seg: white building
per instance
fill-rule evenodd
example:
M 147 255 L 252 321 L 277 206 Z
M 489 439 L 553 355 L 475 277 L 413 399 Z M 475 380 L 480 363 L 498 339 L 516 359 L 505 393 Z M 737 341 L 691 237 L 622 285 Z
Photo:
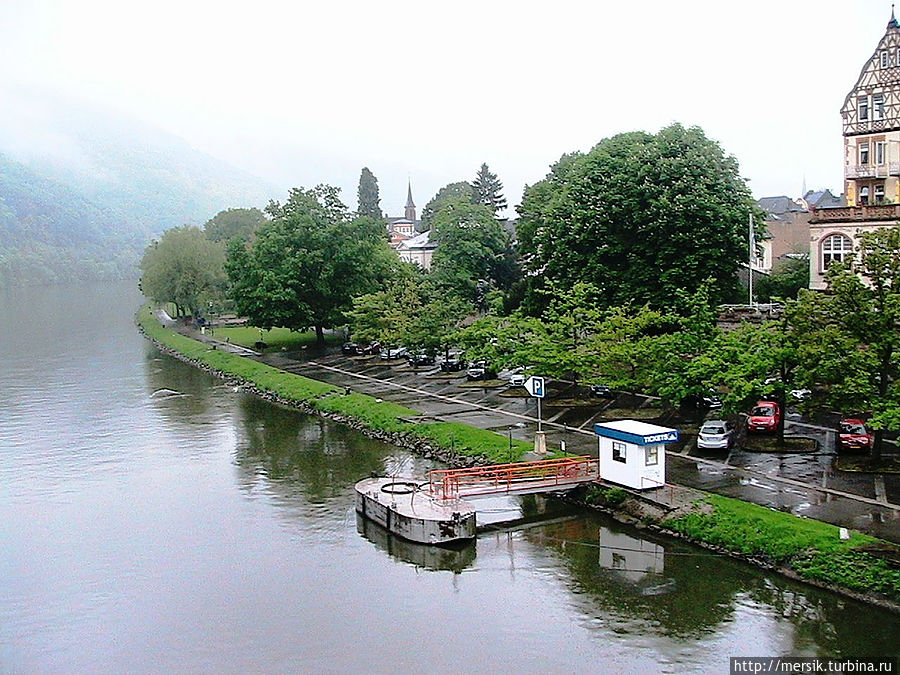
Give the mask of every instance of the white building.
M 594 424 L 594 431 L 599 437 L 599 464 L 600 476 L 604 481 L 608 481 L 636 489 L 650 489 L 665 486 L 665 444 L 678 441 L 679 435 L 678 430 L 633 420 L 621 420 L 612 422 Z

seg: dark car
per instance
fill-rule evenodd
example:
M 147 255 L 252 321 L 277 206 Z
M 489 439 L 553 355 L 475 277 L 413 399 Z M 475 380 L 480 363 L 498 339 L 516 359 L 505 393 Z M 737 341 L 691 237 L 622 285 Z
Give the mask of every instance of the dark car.
M 492 379 L 496 378 L 496 373 L 488 367 L 486 361 L 479 361 L 472 364 L 472 365 L 466 372 L 467 379 L 471 381 L 476 381 Z
M 357 343 L 351 342 L 347 342 L 342 345 L 341 350 L 342 354 L 351 356 L 359 354 L 360 347 Z
M 763 432 L 770 432 L 775 430 L 778 426 L 781 416 L 781 412 L 777 403 L 769 401 L 758 401 L 756 405 L 750 412 L 747 419 L 746 426 L 748 432 L 758 431 Z
M 465 360 L 459 358 L 451 357 L 441 362 L 440 369 L 443 372 L 460 372 L 466 369 L 467 364 Z
M 837 442 L 837 447 L 838 451 L 870 451 L 874 444 L 874 436 L 867 428 L 863 420 L 856 418 L 844 418 L 840 421 Z
M 435 359 L 434 357 L 424 353 L 407 354 L 407 359 L 410 365 L 414 367 L 425 366 L 430 366 L 435 364 Z
M 589 392 L 592 397 L 607 398 L 613 398 L 615 395 L 608 385 L 600 384 L 593 384 L 589 386 Z
M 379 354 L 382 349 L 381 343 L 376 341 L 372 341 L 367 345 L 359 345 L 356 352 L 360 355 L 372 355 Z

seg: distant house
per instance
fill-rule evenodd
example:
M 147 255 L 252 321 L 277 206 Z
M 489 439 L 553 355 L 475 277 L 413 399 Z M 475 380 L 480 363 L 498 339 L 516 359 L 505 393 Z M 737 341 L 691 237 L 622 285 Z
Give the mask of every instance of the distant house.
M 395 247 L 401 260 L 408 262 L 416 263 L 424 269 L 430 269 L 434 250 L 438 247 L 436 243 L 430 241 L 430 231 L 426 231 L 411 238 L 400 241 L 396 247 Z
M 833 196 L 829 190 L 815 192 L 809 191 L 802 197 L 795 200 L 783 195 L 759 199 L 756 204 L 767 213 L 765 224 L 768 237 L 757 243 L 761 253 L 754 268 L 762 273 L 769 273 L 777 262 L 786 258 L 807 256 L 809 248 L 809 234 L 810 208 L 823 204 L 830 206 L 843 203 L 841 199 Z

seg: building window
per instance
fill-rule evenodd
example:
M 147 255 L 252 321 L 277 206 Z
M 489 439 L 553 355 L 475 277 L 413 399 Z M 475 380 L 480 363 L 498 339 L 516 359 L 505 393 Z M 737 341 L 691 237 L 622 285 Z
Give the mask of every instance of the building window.
M 869 201 L 870 191 L 868 186 L 860 187 L 859 201 L 861 205 L 868 205 Z
M 876 184 L 874 187 L 874 195 L 875 203 L 878 204 L 884 203 L 885 189 L 884 184 Z
M 619 462 L 626 463 L 626 446 L 624 443 L 613 441 L 612 445 L 613 453 L 613 460 Z
M 880 54 L 881 69 L 882 68 L 887 68 L 888 66 L 888 52 L 883 50 Z
M 650 466 L 657 465 L 659 456 L 659 446 L 655 445 L 650 446 L 645 446 L 645 465 Z
M 872 109 L 873 120 L 880 120 L 884 119 L 884 94 L 877 94 L 873 96 L 873 111 Z
M 883 141 L 879 141 L 875 143 L 875 162 L 877 165 L 881 165 L 885 164 L 886 158 L 886 143 Z
M 869 143 L 861 143 L 859 146 L 859 165 L 869 165 Z
M 847 237 L 840 234 L 833 234 L 826 238 L 822 244 L 822 270 L 826 270 L 832 262 L 843 262 L 850 259 L 852 252 L 852 241 Z
M 858 113 L 860 121 L 868 121 L 869 117 L 869 103 L 868 96 L 862 96 L 858 98 Z

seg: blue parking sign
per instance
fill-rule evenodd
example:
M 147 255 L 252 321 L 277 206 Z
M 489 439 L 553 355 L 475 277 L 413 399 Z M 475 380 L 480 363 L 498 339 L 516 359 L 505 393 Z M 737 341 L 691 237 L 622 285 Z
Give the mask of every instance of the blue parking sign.
M 542 398 L 545 396 L 545 383 L 543 377 L 535 376 L 531 376 L 525 383 L 525 388 L 533 397 Z

